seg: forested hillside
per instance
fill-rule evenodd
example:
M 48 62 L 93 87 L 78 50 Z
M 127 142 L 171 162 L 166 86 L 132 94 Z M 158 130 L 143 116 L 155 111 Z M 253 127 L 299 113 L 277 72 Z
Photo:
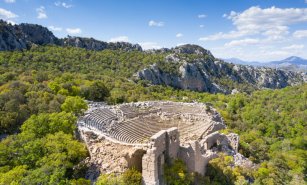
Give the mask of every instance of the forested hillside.
M 225 156 L 213 160 L 203 181 L 218 184 L 245 184 L 249 183 L 260 184 L 304 184 L 306 180 L 306 145 L 307 135 L 305 131 L 307 126 L 307 84 L 275 90 L 250 91 L 250 94 L 240 93 L 232 95 L 203 93 L 177 89 L 159 85 L 150 85 L 145 81 L 134 82 L 131 78 L 137 71 L 155 63 L 162 62 L 168 53 L 147 53 L 136 51 L 126 52 L 118 50 L 89 51 L 84 49 L 68 47 L 40 46 L 25 51 L 5 52 L 0 52 L 0 132 L 2 139 L 0 145 L 0 184 L 90 184 L 87 180 L 83 179 L 86 166 L 81 162 L 88 155 L 84 145 L 76 139 L 74 132 L 76 119 L 87 107 L 85 100 L 102 101 L 112 104 L 135 101 L 153 100 L 194 101 L 209 103 L 219 110 L 223 116 L 228 127 L 224 132 L 237 132 L 240 136 L 240 152 L 257 164 L 257 169 L 243 169 L 232 166 L 232 160 Z

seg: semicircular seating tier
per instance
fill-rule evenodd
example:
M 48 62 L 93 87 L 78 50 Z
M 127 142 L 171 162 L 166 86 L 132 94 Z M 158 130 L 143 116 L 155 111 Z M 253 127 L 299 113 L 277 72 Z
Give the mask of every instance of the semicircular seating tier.
M 204 104 L 198 103 L 166 102 L 138 102 L 136 103 L 130 103 L 113 106 L 108 106 L 96 107 L 88 110 L 85 116 L 80 119 L 79 124 L 88 128 L 93 129 L 108 137 L 123 143 L 136 144 L 143 144 L 148 142 L 151 136 L 160 131 L 168 129 L 168 128 L 177 127 L 179 131 L 181 141 L 185 141 L 199 139 L 204 135 L 208 134 L 216 124 L 223 124 L 223 121 L 219 114 L 212 108 Z

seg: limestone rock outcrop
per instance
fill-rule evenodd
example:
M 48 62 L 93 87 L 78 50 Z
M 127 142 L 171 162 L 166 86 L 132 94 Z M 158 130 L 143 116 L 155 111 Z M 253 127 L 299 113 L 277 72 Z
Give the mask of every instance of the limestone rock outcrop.
M 39 25 L 33 24 L 26 24 L 14 25 L 7 23 L 4 21 L 0 20 L 0 51 L 13 50 L 20 50 L 29 48 L 32 44 L 42 45 L 51 44 L 58 44 L 59 42 L 57 38 L 53 35 L 53 33 L 46 28 Z
M 91 38 L 74 37 L 68 36 L 67 38 L 61 39 L 61 45 L 65 46 L 69 46 L 82 48 L 90 50 L 96 50 L 98 51 L 108 49 L 114 50 L 133 51 L 142 51 L 142 50 L 141 46 L 137 44 L 133 44 L 125 42 L 112 42 L 108 43 L 108 42 L 101 41 Z
M 195 54 L 193 58 L 189 58 L 176 53 L 168 55 L 165 59 L 164 65 L 168 65 L 173 67 L 172 71 L 166 70 L 164 66 L 160 66 L 158 63 L 154 64 L 149 67 L 139 71 L 135 75 L 136 80 L 140 79 L 148 81 L 155 85 L 166 85 L 181 89 L 187 89 L 197 91 L 215 93 L 223 93 L 230 94 L 235 88 L 239 91 L 245 91 L 249 88 L 253 90 L 267 88 L 275 89 L 300 84 L 306 82 L 306 74 L 263 67 L 256 67 L 230 64 L 214 58 L 210 52 L 206 50 L 203 51 L 199 49 L 184 49 L 190 46 L 186 46 L 182 49 L 179 48 L 179 53 L 186 52 Z
M 184 54 L 194 54 L 202 56 L 204 55 L 208 55 L 213 57 L 213 56 L 210 51 L 205 49 L 200 46 L 191 44 L 184 44 L 186 45 L 181 45 L 174 48 L 171 50 L 175 53 Z

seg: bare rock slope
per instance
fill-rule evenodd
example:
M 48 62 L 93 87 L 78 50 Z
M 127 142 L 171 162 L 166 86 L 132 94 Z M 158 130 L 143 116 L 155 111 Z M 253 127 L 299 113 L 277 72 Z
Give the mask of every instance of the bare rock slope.
M 147 68 L 140 71 L 135 75 L 137 79 L 146 80 L 156 85 L 166 85 L 181 89 L 187 89 L 197 91 L 215 93 L 230 93 L 235 89 L 241 91 L 249 91 L 257 89 L 268 88 L 275 89 L 300 84 L 306 82 L 306 75 L 302 73 L 298 73 L 290 71 L 286 71 L 264 67 L 256 67 L 230 64 L 216 58 L 207 50 L 195 45 L 183 45 L 170 50 L 170 54 L 162 62 L 154 64 Z

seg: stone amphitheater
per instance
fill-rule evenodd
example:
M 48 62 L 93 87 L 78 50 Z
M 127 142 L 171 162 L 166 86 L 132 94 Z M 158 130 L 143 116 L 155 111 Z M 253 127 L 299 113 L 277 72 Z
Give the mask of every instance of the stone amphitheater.
M 90 103 L 90 107 L 83 117 L 78 120 L 78 129 L 81 137 L 85 142 L 90 153 L 87 163 L 91 165 L 90 179 L 94 179 L 101 173 L 121 173 L 127 169 L 133 167 L 142 172 L 143 184 L 150 185 L 164 185 L 163 166 L 166 163 L 170 163 L 175 159 L 179 158 L 185 162 L 189 171 L 204 174 L 206 171 L 206 166 L 209 161 L 217 156 L 217 151 L 222 150 L 227 151 L 233 155 L 237 154 L 239 136 L 235 134 L 225 135 L 217 132 L 225 127 L 223 120 L 219 113 L 209 105 L 198 103 L 166 102 L 156 101 L 146 102 L 129 103 L 111 106 L 94 103 Z

